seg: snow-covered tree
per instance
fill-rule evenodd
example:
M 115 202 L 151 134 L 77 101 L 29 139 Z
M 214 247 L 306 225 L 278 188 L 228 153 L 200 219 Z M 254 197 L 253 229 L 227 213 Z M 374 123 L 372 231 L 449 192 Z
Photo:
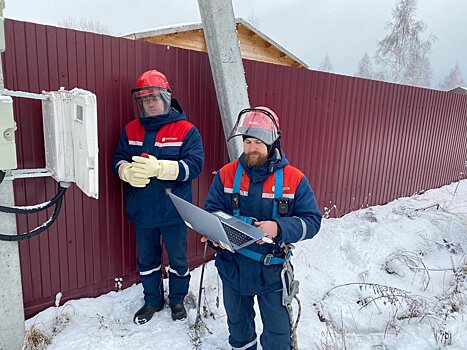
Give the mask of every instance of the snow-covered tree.
M 387 24 L 387 28 L 389 32 L 383 40 L 379 41 L 375 57 L 376 63 L 381 66 L 387 80 L 404 84 L 428 87 L 432 76 L 432 70 L 429 58 L 433 44 L 436 39 L 431 33 L 425 41 L 421 36 L 427 26 L 423 21 L 419 21 L 415 17 L 417 6 L 417 0 L 399 0 L 392 12 L 392 21 Z
M 92 32 L 102 34 L 111 34 L 111 33 L 107 26 L 103 25 L 103 24 L 96 20 L 89 19 L 83 18 L 78 19 L 71 17 L 70 17 L 58 22 L 58 25 L 62 27 L 67 28 L 79 30 Z
M 333 71 L 333 65 L 330 58 L 328 54 L 327 53 L 324 59 L 320 64 L 318 67 L 319 72 L 320 71 L 329 72 Z
M 358 70 L 355 74 L 356 77 L 360 77 L 369 79 L 373 79 L 374 77 L 373 65 L 370 57 L 366 51 L 363 57 L 360 61 L 358 65 Z
M 445 90 L 447 91 L 453 89 L 457 87 L 464 86 L 465 82 L 464 82 L 460 68 L 457 62 L 456 65 L 451 69 L 449 74 L 446 76 L 444 80 L 439 83 L 438 88 L 441 90 Z

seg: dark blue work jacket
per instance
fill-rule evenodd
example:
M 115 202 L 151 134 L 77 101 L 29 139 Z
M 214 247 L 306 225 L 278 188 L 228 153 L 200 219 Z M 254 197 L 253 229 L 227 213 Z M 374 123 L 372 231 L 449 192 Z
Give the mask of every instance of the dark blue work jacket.
M 133 120 L 125 126 L 113 157 L 113 169 L 118 176 L 118 167 L 123 163 L 132 161 L 132 156 L 148 153 L 161 160 L 171 160 L 178 161 L 179 171 L 177 179 L 169 181 L 159 179 L 152 177 L 149 184 L 143 188 L 135 188 L 128 184 L 126 191 L 126 209 L 130 220 L 141 227 L 151 228 L 184 223 L 166 193 L 168 190 L 187 201 L 192 202 L 192 180 L 200 175 L 204 160 L 204 156 L 201 137 L 195 126 L 186 120 L 186 116 L 176 100 L 172 99 L 172 108 L 168 114 L 154 117 L 145 117 Z
M 246 248 L 262 254 L 267 254 L 278 250 L 281 242 L 292 243 L 311 238 L 318 232 L 321 222 L 321 215 L 318 209 L 314 194 L 306 177 L 299 169 L 287 164 L 289 163 L 282 152 L 280 157 L 274 156 L 267 161 L 265 165 L 258 168 L 248 168 L 244 162 L 244 153 L 239 159 L 224 166 L 217 174 L 208 193 L 205 208 L 210 212 L 221 210 L 233 216 L 232 200 L 233 184 L 238 163 L 241 162 L 244 169 L 240 186 L 240 215 L 254 218 L 259 221 L 272 220 L 275 177 L 275 170 L 283 167 L 283 197 L 288 198 L 288 212 L 274 218 L 280 228 L 280 234 L 275 240 L 275 244 L 267 244 L 259 245 L 255 243 Z M 266 266 L 260 262 L 237 253 L 233 253 L 222 249 L 217 249 L 216 266 L 223 282 L 238 291 L 243 295 L 253 295 L 271 292 L 282 288 L 280 273 L 283 267 L 282 265 L 272 265 Z

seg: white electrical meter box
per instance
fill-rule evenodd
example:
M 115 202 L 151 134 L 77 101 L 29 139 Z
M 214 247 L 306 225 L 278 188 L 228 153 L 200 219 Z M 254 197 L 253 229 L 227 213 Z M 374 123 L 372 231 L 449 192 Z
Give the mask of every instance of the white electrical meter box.
M 15 139 L 16 122 L 14 121 L 13 106 L 12 98 L 8 96 L 0 96 L 0 170 L 11 170 L 17 168 L 16 148 Z
M 97 103 L 95 94 L 85 90 L 75 88 L 71 91 L 61 90 L 54 92 L 42 92 L 49 98 L 42 101 L 44 135 L 46 158 L 46 167 L 54 172 L 53 178 L 58 181 L 74 182 L 88 196 L 98 199 L 98 150 L 97 127 Z

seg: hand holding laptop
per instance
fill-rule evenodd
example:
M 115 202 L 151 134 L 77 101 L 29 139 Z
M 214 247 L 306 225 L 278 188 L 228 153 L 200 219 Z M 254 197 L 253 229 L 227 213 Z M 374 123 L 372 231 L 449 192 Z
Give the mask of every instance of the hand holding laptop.
M 174 205 L 187 226 L 206 237 L 212 242 L 224 249 L 226 249 L 233 253 L 238 250 L 256 242 L 263 238 L 267 238 L 265 242 L 271 242 L 271 238 L 267 237 L 269 235 L 273 238 L 277 233 L 277 223 L 268 221 L 261 222 L 262 229 L 247 223 L 227 213 L 220 211 L 208 212 L 177 196 L 172 193 L 167 193 Z M 206 243 L 206 238 L 201 239 Z
M 209 239 L 207 236 L 202 236 L 200 240 L 203 244 L 204 243 L 210 240 Z M 216 247 L 219 247 L 219 244 L 216 242 L 212 242 L 211 240 L 212 244 Z
M 214 247 L 221 248 L 225 250 L 226 249 L 228 249 L 219 242 L 210 241 Z M 209 242 L 209 238 L 206 236 L 202 236 L 200 240 L 203 243 L 207 242 L 208 240 Z
M 256 243 L 261 245 L 265 243 L 267 243 L 272 244 L 275 237 L 277 236 L 278 232 L 278 226 L 276 221 L 256 221 L 255 224 L 257 227 L 267 234 L 267 236 L 257 241 Z
M 256 226 L 268 235 L 256 241 L 256 243 L 261 245 L 265 243 L 271 244 L 275 243 L 273 239 L 277 236 L 278 226 L 277 228 L 277 223 L 274 221 L 258 221 L 254 223 Z M 227 249 L 226 248 L 216 242 L 212 242 L 212 243 L 215 247 L 219 247 L 223 249 Z M 210 239 L 206 236 L 202 236 L 201 238 L 201 242 L 205 243 L 205 242 L 209 240 Z

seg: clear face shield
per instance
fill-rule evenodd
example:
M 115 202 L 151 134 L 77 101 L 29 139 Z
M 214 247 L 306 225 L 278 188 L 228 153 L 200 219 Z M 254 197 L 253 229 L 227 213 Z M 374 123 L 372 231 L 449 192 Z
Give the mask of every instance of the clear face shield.
M 265 109 L 255 108 L 250 109 L 245 109 L 240 112 L 238 116 L 237 121 L 228 139 L 229 140 L 237 136 L 253 137 L 260 140 L 268 146 L 271 146 L 274 142 L 280 138 L 280 134 L 279 127 L 273 115 Z
M 170 90 L 154 86 L 152 87 L 148 87 L 132 89 L 132 93 L 137 111 L 137 115 L 141 117 L 152 117 L 162 115 L 169 113 L 171 105 L 171 95 Z

